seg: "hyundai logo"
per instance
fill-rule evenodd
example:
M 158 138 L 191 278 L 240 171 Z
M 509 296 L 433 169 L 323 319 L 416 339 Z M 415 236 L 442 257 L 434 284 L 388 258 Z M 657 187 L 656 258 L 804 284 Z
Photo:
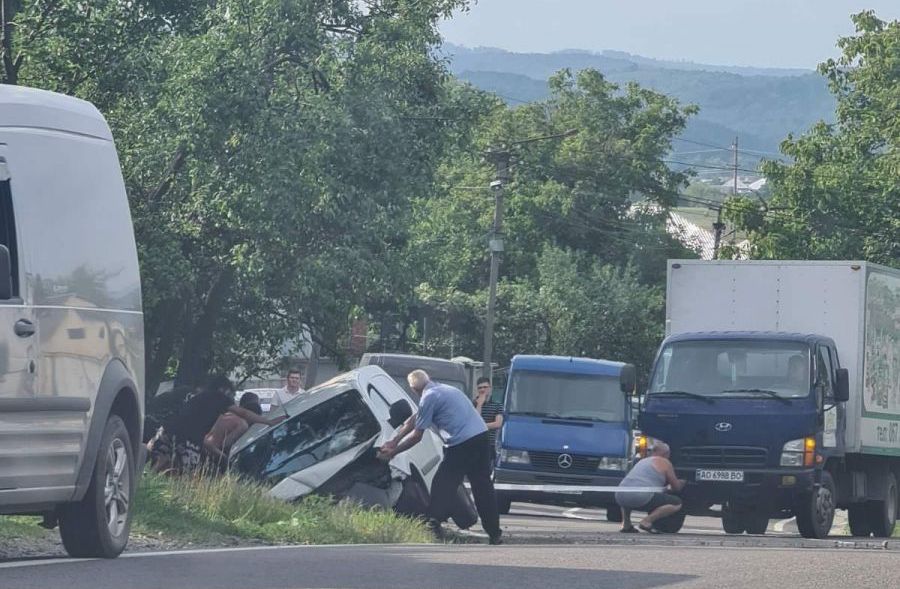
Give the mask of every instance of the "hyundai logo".
M 720 422 L 715 425 L 716 431 L 721 432 L 728 432 L 732 430 L 732 424 L 728 422 Z
M 557 460 L 558 466 L 563 469 L 567 469 L 571 467 L 574 461 L 572 456 L 569 454 L 560 454 Z

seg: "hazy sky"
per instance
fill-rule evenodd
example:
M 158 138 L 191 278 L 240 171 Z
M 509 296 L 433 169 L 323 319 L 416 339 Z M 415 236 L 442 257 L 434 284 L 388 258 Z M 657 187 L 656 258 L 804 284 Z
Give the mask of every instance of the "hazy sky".
M 483 46 L 498 47 L 519 52 L 547 52 L 565 49 L 619 50 L 655 58 L 693 61 L 721 65 L 812 68 L 825 59 L 839 54 L 835 45 L 837 38 L 854 32 L 849 15 L 872 8 L 881 19 L 889 20 L 900 19 L 900 0 L 479 0 L 470 12 L 459 15 L 441 27 L 447 41 L 472 47 Z

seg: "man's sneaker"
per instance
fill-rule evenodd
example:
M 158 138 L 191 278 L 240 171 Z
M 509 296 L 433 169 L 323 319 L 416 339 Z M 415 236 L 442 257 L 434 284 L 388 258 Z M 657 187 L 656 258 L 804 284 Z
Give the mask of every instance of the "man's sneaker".
M 445 539 L 445 534 L 440 522 L 436 520 L 427 520 L 426 526 L 436 539 L 440 541 Z
M 489 545 L 501 545 L 504 543 L 500 534 L 497 534 L 499 535 L 489 537 Z

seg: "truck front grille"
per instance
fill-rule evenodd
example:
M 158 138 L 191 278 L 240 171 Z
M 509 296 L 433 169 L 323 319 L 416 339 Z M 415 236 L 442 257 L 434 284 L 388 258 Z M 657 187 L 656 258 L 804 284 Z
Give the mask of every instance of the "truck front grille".
M 600 457 L 595 457 L 583 455 L 569 454 L 571 458 L 571 466 L 564 468 L 560 465 L 560 456 L 567 453 L 547 452 L 530 452 L 529 453 L 531 464 L 536 468 L 543 471 L 578 474 L 596 473 L 600 461 Z
M 674 461 L 677 466 L 704 467 L 761 467 L 767 464 L 767 449 L 755 447 L 721 446 L 695 446 L 681 448 L 677 453 Z

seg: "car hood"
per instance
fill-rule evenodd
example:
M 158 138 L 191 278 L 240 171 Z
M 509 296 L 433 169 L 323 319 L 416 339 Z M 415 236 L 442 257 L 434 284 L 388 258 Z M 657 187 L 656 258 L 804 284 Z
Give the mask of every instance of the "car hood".
M 531 451 L 544 451 L 559 452 L 566 451 L 571 453 L 598 456 L 626 456 L 629 446 L 630 428 L 624 423 L 576 421 L 517 415 L 508 415 L 504 424 L 502 441 L 503 447 Z

